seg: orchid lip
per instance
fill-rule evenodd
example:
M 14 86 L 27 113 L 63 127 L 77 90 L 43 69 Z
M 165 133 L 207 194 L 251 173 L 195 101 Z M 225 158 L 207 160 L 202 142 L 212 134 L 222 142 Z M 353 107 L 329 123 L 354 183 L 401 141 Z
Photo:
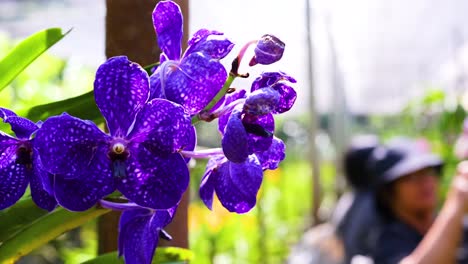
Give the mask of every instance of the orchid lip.
M 18 164 L 31 165 L 32 163 L 32 149 L 29 143 L 27 142 L 22 142 L 17 149 L 17 153 L 16 151 L 17 157 L 16 161 Z

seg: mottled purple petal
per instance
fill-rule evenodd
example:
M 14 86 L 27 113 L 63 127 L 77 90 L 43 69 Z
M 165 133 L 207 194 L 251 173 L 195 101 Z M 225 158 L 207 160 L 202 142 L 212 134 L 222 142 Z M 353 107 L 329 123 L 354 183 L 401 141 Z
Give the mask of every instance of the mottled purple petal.
M 19 140 L 8 135 L 0 131 L 0 168 L 3 168 L 7 166 L 11 163 L 11 156 L 8 155 L 14 155 L 9 152 L 13 151 L 16 153 L 17 144 L 19 144 Z
M 245 114 L 242 121 L 245 128 L 248 133 L 248 137 L 249 155 L 255 152 L 259 152 L 268 150 L 272 143 L 275 126 L 273 115 L 269 114 L 261 116 L 256 116 Z
M 151 211 L 148 209 L 140 208 L 142 209 L 129 210 L 123 211 L 120 217 L 118 232 L 119 232 L 118 243 L 118 250 L 119 256 L 123 256 L 122 255 L 124 251 L 124 237 L 125 239 L 123 232 L 128 223 L 132 221 L 134 218 L 141 217 L 150 219 L 151 215 Z
M 285 47 L 285 43 L 278 38 L 270 34 L 266 34 L 259 40 L 256 46 L 254 51 L 255 55 L 249 64 L 251 66 L 258 64 L 268 65 L 278 61 L 281 59 L 284 52 Z
M 111 163 L 106 153 L 107 149 L 101 146 L 98 150 L 91 163 L 82 173 L 87 176 L 76 179 L 65 179 L 59 175 L 55 175 L 54 189 L 56 200 L 63 207 L 72 211 L 85 211 L 93 206 L 101 199 L 115 190 L 115 182 L 112 173 Z
M 44 170 L 41 160 L 37 152 L 33 151 L 33 174 L 31 175 L 30 182 L 31 195 L 33 200 L 39 207 L 48 211 L 52 211 L 57 205 L 57 203 L 54 196 L 52 182 L 53 176 Z
M 189 42 L 189 45 L 184 55 L 187 56 L 192 53 L 196 52 L 200 52 L 214 59 L 221 59 L 225 57 L 232 49 L 235 45 L 229 39 L 222 37 L 223 33 L 215 31 L 210 31 L 205 29 L 201 29 L 197 31 Z
M 258 160 L 255 155 L 251 155 L 244 163 L 225 162 L 219 169 L 220 175 L 217 177 L 215 189 L 218 197 L 223 206 L 231 212 L 241 213 L 245 213 L 251 210 L 255 206 L 257 194 L 262 182 L 263 172 Z
M 184 110 L 182 106 L 163 99 L 154 99 L 147 104 L 138 115 L 133 129 L 129 137 L 132 141 L 137 142 L 142 144 L 154 154 L 159 154 L 163 153 L 168 154 L 173 153 L 180 149 L 190 148 L 193 143 L 193 130 L 190 117 Z
M 149 98 L 149 78 L 147 73 L 141 66 L 136 63 L 129 61 L 126 56 L 120 56 L 111 58 L 101 65 L 97 71 L 94 86 L 94 94 L 96 103 L 105 119 L 111 135 L 119 137 L 127 136 L 129 128 L 134 121 L 136 115 Z
M 109 140 L 109 136 L 103 133 L 95 124 L 90 121 L 85 121 L 64 113 L 60 116 L 51 117 L 44 122 L 38 131 L 34 140 L 34 144 L 43 162 L 44 168 L 49 172 L 53 174 L 61 174 L 61 177 L 76 178 L 82 175 L 88 168 L 97 151 L 97 147 L 104 144 Z
M 182 150 L 192 151 L 194 150 L 197 144 L 197 137 L 196 130 L 195 126 L 192 126 L 192 128 L 190 132 L 188 134 L 187 143 L 188 141 L 187 147 L 186 147 Z M 189 162 L 191 158 L 184 158 L 187 164 Z
M 200 184 L 199 193 L 201 199 L 208 208 L 212 210 L 213 197 L 215 189 L 214 190 L 217 177 L 219 177 L 218 166 L 227 161 L 224 156 L 217 156 L 210 159 L 207 164 L 205 172 Z
M 224 97 L 225 99 L 225 104 L 223 105 L 228 105 L 236 100 L 243 98 L 246 98 L 246 92 L 245 90 L 241 90 L 231 94 L 229 94 Z M 220 134 L 224 134 L 225 128 L 230 116 L 231 112 L 227 112 L 227 113 L 219 117 L 218 130 L 222 133 Z
M 27 187 L 32 170 L 26 167 L 26 165 L 17 163 L 16 161 L 17 157 L 16 153 L 17 149 L 16 145 L 11 145 L 8 147 L 3 148 L 0 156 L 1 160 L 0 169 L 0 210 L 7 208 L 16 203 L 23 195 Z
M 165 87 L 165 95 L 168 100 L 175 102 L 184 106 L 191 115 L 199 112 L 210 102 L 221 89 L 227 78 L 227 73 L 223 65 L 217 60 L 211 58 L 200 53 L 191 53 L 181 61 L 181 63 L 178 68 L 172 71 L 166 78 L 165 84 L 160 84 Z
M 178 205 L 166 210 L 157 210 L 153 212 L 153 215 L 150 222 L 150 226 L 151 230 L 158 230 L 163 228 L 169 224 L 172 220 L 174 216 Z
M 287 85 L 282 83 L 279 83 L 275 85 L 274 84 L 273 89 L 277 90 L 280 94 L 281 99 L 277 106 L 273 111 L 273 114 L 278 114 L 286 112 L 290 110 L 294 104 L 296 100 L 297 96 L 296 91 L 291 87 Z
M 127 198 L 141 206 L 157 209 L 167 209 L 173 207 L 178 204 L 189 183 L 189 173 L 188 168 L 182 156 L 178 153 L 169 155 L 165 158 L 157 157 L 141 145 L 130 149 L 130 158 L 126 161 L 127 167 L 127 177 L 117 179 L 118 184 L 117 189 L 123 193 Z
M 251 92 L 261 88 L 268 87 L 272 86 L 280 81 L 287 81 L 292 83 L 296 83 L 296 81 L 294 78 L 283 72 L 264 72 L 258 77 L 253 81 L 251 88 Z
M 6 123 L 10 124 L 12 130 L 18 138 L 27 139 L 30 137 L 32 133 L 38 129 L 38 126 L 33 122 L 25 118 L 17 116 L 13 111 L 4 108 L 0 108 L 0 118 L 2 118 L 4 123 Z
M 226 126 L 223 138 L 222 139 L 222 148 L 225 155 L 227 159 L 231 161 L 240 163 L 245 161 L 249 154 L 248 135 L 240 118 L 241 116 L 240 112 L 234 111 L 231 115 Z
M 282 140 L 275 137 L 274 136 L 272 143 L 270 147 L 267 151 L 255 153 L 261 164 L 262 168 L 263 169 L 267 169 L 272 170 L 276 169 L 281 161 L 284 160 L 285 156 L 285 145 Z
M 256 115 L 264 115 L 269 113 L 273 111 L 277 108 L 278 104 L 280 101 L 280 93 L 274 89 L 270 87 L 264 87 L 266 88 L 259 89 L 251 93 L 247 98 L 244 105 L 244 112 L 249 114 Z
M 152 215 L 149 210 L 136 210 L 126 211 L 122 213 L 119 231 L 119 246 L 120 250 L 119 254 L 124 256 L 125 264 L 147 264 L 151 263 L 158 242 L 159 236 L 158 237 L 159 230 L 151 228 L 150 222 Z
M 159 98 L 165 99 L 165 94 L 161 86 L 161 67 L 159 67 L 150 77 L 150 99 Z
M 35 175 L 33 174 L 30 180 L 31 197 L 37 206 L 45 210 L 50 211 L 54 210 L 57 205 L 57 203 L 54 196 L 49 194 L 48 192 L 44 190 L 42 183 L 39 178 Z
M 157 34 L 158 44 L 161 49 L 166 55 L 170 60 L 179 60 L 181 53 L 181 43 L 183 35 L 183 19 L 181 11 L 179 6 L 175 3 L 171 1 L 160 1 L 156 6 L 153 12 L 153 22 L 156 33 Z

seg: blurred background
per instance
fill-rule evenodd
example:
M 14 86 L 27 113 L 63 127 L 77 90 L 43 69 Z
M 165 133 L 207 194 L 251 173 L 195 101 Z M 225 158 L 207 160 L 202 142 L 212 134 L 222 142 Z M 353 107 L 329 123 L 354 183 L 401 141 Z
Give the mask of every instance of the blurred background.
M 189 36 L 200 28 L 214 29 L 225 33 L 236 45 L 230 57 L 223 60 L 227 67 L 242 45 L 267 33 L 276 35 L 286 43 L 286 50 L 281 62 L 262 68 L 242 66 L 240 72 L 249 72 L 252 78 L 234 82 L 235 87 L 249 88 L 252 80 L 262 71 L 284 71 L 298 79 L 294 86 L 299 96 L 293 109 L 285 115 L 277 118 L 276 136 L 282 138 L 287 144 L 287 157 L 278 170 L 266 172 L 256 208 L 244 215 L 229 214 L 218 202 L 210 212 L 197 197 L 199 183 L 204 170 L 204 161 L 198 162 L 193 170 L 188 222 L 190 247 L 194 252 L 194 263 L 283 263 L 304 232 L 312 226 L 329 219 L 337 199 L 347 188 L 341 172 L 340 157 L 350 137 L 360 133 L 376 133 L 383 139 L 398 135 L 428 138 L 434 150 L 448 163 L 443 182 L 449 182 L 456 159 L 453 155 L 453 144 L 460 130 L 468 105 L 468 96 L 465 92 L 468 84 L 468 18 L 466 14 L 468 2 L 461 0 L 418 0 L 408 1 L 360 0 L 356 1 L 330 0 L 291 1 L 286 4 L 279 0 L 192 0 L 189 4 Z M 76 96 L 92 89 L 95 69 L 105 60 L 105 28 L 106 0 L 0 0 L 0 58 L 11 49 L 16 42 L 41 29 L 55 27 L 72 30 L 66 37 L 21 74 L 0 96 L 0 105 L 22 113 L 32 106 Z M 83 228 L 67 233 L 49 245 L 23 259 L 22 263 L 79 263 L 96 255 L 96 240 L 95 223 L 91 222 Z M 213 147 L 219 139 L 214 124 L 200 128 L 200 144 Z

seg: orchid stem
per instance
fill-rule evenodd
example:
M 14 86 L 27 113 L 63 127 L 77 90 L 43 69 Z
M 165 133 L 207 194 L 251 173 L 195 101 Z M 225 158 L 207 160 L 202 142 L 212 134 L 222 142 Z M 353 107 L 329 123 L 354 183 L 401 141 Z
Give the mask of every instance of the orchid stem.
M 180 154 L 185 157 L 188 158 L 194 158 L 198 159 L 205 158 L 210 158 L 215 155 L 222 155 L 224 154 L 221 148 L 213 148 L 211 149 L 202 150 L 196 151 L 183 151 L 185 150 L 180 151 Z

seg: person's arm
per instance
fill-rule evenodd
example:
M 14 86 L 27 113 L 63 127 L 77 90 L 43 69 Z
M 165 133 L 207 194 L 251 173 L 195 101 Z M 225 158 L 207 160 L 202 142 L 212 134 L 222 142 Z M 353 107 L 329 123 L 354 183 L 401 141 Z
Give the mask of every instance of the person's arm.
M 448 197 L 435 221 L 424 238 L 414 251 L 400 262 L 402 264 L 417 264 L 422 263 L 426 264 L 455 263 L 457 250 L 461 242 L 463 231 L 463 216 L 468 210 L 468 161 L 463 161 L 457 168 L 457 174 L 454 179 Z

